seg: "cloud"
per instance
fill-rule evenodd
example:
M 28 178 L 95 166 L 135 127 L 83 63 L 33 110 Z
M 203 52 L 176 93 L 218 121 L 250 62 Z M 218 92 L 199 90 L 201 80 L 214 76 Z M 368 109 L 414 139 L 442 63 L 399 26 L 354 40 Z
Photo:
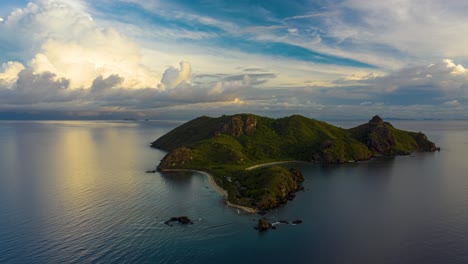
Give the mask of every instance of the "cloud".
M 116 87 L 120 87 L 124 81 L 125 80 L 121 77 L 117 75 L 112 75 L 104 79 L 102 76 L 97 77 L 93 82 L 92 87 L 91 85 L 91 90 L 95 92 L 100 92 Z
M 461 64 L 455 64 L 451 59 L 445 59 L 435 64 L 431 64 L 424 66 L 419 66 L 407 67 L 393 73 L 387 75 L 364 80 L 365 83 L 380 87 L 385 93 L 394 93 L 400 91 L 416 90 L 421 92 L 421 96 L 427 96 L 430 94 L 423 94 L 422 92 L 435 92 L 440 93 L 441 96 L 457 96 L 458 92 L 462 86 L 468 82 L 468 72 Z
M 443 105 L 454 106 L 459 106 L 461 105 L 459 101 L 457 100 L 450 100 L 452 101 L 448 101 L 444 103 L 443 104 Z
M 462 64 L 457 64 L 453 61 L 449 59 L 445 59 L 433 64 L 406 67 L 390 73 L 386 75 L 377 75 L 371 74 L 360 76 L 353 75 L 334 81 L 341 86 L 327 89 L 321 89 L 319 95 L 322 100 L 331 101 L 335 103 L 354 103 L 359 104 L 366 101 L 381 102 L 390 105 L 442 105 L 444 102 L 458 100 L 460 103 L 468 98 L 468 72 Z
M 310 13 L 303 15 L 299 15 L 285 18 L 282 20 L 288 20 L 305 19 L 319 17 L 335 15 L 337 14 L 337 12 L 333 12 L 327 11 L 329 12 L 316 12 Z
M 79 94 L 69 89 L 70 81 L 64 78 L 58 78 L 54 73 L 40 73 L 38 74 L 34 73 L 32 69 L 24 69 L 18 73 L 16 82 L 9 86 L 0 86 L 0 104 L 5 108 L 17 106 L 18 105 L 22 107 L 34 104 L 45 104 L 61 102 L 69 102 L 75 100 Z
M 131 89 L 124 86 L 125 80 L 122 76 L 114 74 L 106 77 L 101 75 L 94 79 L 90 87 L 82 88 L 72 88 L 70 79 L 62 78 L 51 72 L 34 72 L 32 68 L 25 68 L 12 74 L 17 80 L 7 82 L 0 78 L 0 110 L 22 109 L 26 111 L 76 111 L 81 112 L 94 111 L 94 113 L 108 111 L 128 112 L 137 111 L 150 112 L 156 109 L 179 106 L 208 103 L 244 104 L 245 99 L 262 98 L 262 92 L 256 92 L 254 86 L 263 83 L 268 79 L 275 78 L 275 74 L 267 73 L 257 73 L 226 75 L 217 75 L 212 81 L 192 84 L 190 80 L 191 65 L 186 62 L 180 62 L 180 70 L 170 66 L 161 80 L 166 89 L 145 88 L 141 89 Z M 21 69 L 21 64 L 16 63 L 4 64 L 5 72 L 10 73 L 16 68 Z
M 179 85 L 187 83 L 189 80 L 191 72 L 191 65 L 187 62 L 181 61 L 180 64 L 180 69 L 177 69 L 171 66 L 164 73 L 161 80 L 160 88 L 164 90 L 167 89 L 171 89 L 175 88 Z
M 19 59 L 27 61 L 28 66 L 38 73 L 52 72 L 59 78 L 70 79 L 70 88 L 89 88 L 96 77 L 100 76 L 107 77 L 114 74 L 121 76 L 125 79 L 122 85 L 129 88 L 156 87 L 158 77 L 149 69 L 142 64 L 142 60 L 138 46 L 132 41 L 128 39 L 112 28 L 100 28 L 86 11 L 86 4 L 81 1 L 53 0 L 42 0 L 29 3 L 25 8 L 17 9 L 10 13 L 0 28 L 0 40 L 9 43 L 10 50 L 5 51 L 12 54 L 23 53 Z
M 409 58 L 421 60 L 428 59 L 439 59 L 445 57 L 451 57 L 466 56 L 466 51 L 462 43 L 467 43 L 468 35 L 460 33 L 466 30 L 464 25 L 468 22 L 466 15 L 468 7 L 465 3 L 458 1 L 445 2 L 436 0 L 389 1 L 347 0 L 333 7 L 343 15 L 327 17 L 327 35 L 352 45 L 356 49 L 364 49 L 377 48 L 376 51 L 382 54 L 387 50 L 398 51 L 402 59 Z
M 468 100 L 468 72 L 460 58 L 449 56 L 439 57 L 450 49 L 451 45 L 438 39 L 431 43 L 428 36 L 420 36 L 434 25 L 435 35 L 448 41 L 459 40 L 453 54 L 461 54 L 465 37 L 460 34 L 445 34 L 441 28 L 453 26 L 455 18 L 465 22 L 463 8 L 450 3 L 438 10 L 432 9 L 440 5 L 431 0 L 425 6 L 418 0 L 411 2 L 402 1 L 392 9 L 389 3 L 347 0 L 329 6 L 326 12 L 312 12 L 287 18 L 266 8 L 260 17 L 253 20 L 215 16 L 211 13 L 196 12 L 179 3 L 165 3 L 157 1 L 124 0 L 135 12 L 115 22 L 117 15 L 104 16 L 92 2 L 81 0 L 37 0 L 22 8 L 14 10 L 0 24 L 1 62 L 0 75 L 0 107 L 2 111 L 16 109 L 39 111 L 144 113 L 150 115 L 171 114 L 175 110 L 185 115 L 206 114 L 212 112 L 247 111 L 275 115 L 302 113 L 324 117 L 339 116 L 370 116 L 378 112 L 401 117 L 423 111 L 424 115 L 467 116 L 462 112 Z M 140 24 L 143 19 L 137 12 L 143 12 L 160 23 Z M 359 61 L 376 62 L 381 68 L 355 67 Z M 114 1 L 105 1 L 113 7 L 104 10 L 119 10 Z M 166 67 L 177 61 L 175 57 L 185 59 L 177 66 Z M 443 10 L 452 15 L 442 20 Z M 422 11 L 431 11 L 434 21 Z M 149 10 L 144 10 L 133 4 L 140 4 Z M 412 39 L 411 30 L 417 31 Z M 350 63 L 346 58 L 356 59 Z M 307 55 L 311 60 L 302 60 Z
M 18 62 L 8 62 L 3 64 L 1 68 L 2 68 L 3 72 L 0 72 L 0 86 L 10 86 L 14 84 L 18 78 L 18 74 L 24 69 L 25 69 L 24 65 Z

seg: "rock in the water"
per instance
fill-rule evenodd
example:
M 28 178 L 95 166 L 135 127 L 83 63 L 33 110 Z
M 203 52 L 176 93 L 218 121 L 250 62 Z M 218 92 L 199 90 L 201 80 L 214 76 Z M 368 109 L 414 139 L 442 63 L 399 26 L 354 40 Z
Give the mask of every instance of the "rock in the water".
M 193 224 L 193 223 L 189 218 L 185 216 L 180 216 L 182 217 L 178 217 L 178 222 L 182 224 Z
M 267 220 L 265 218 L 261 218 L 261 220 L 260 218 L 258 222 L 257 229 L 260 231 L 266 231 L 270 229 L 271 227 L 272 229 L 272 224 Z
M 171 222 L 177 222 L 184 225 L 189 224 L 193 224 L 193 222 L 186 216 L 182 216 L 178 217 L 171 217 L 170 220 L 165 221 L 164 223 L 167 225 L 171 226 Z
M 293 223 L 291 224 L 300 224 L 304 222 L 301 220 L 295 220 L 291 222 Z
M 288 200 L 291 201 L 297 196 L 294 194 L 289 194 L 287 197 Z

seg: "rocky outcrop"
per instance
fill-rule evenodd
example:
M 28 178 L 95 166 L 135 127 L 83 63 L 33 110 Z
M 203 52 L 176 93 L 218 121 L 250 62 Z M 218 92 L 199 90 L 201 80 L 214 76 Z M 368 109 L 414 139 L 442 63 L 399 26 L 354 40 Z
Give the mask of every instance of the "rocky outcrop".
M 390 124 L 385 124 L 383 120 L 376 114 L 369 122 L 369 133 L 366 139 L 366 144 L 370 150 L 379 153 L 388 153 L 392 147 L 396 144 L 395 139 L 390 130 Z
M 194 223 L 186 216 L 180 216 L 178 217 L 173 217 L 168 220 L 164 222 L 167 225 L 172 226 L 172 222 L 176 222 L 183 225 L 192 224 Z
M 304 183 L 304 177 L 301 171 L 295 168 L 289 168 L 289 172 L 290 171 L 292 176 L 294 180 L 297 184 L 297 188 L 295 189 L 299 190 L 303 189 L 300 185 L 303 181 Z
M 369 121 L 370 124 L 381 125 L 385 122 L 383 120 L 380 116 L 376 115 Z
M 272 224 L 266 219 L 264 218 L 262 218 L 258 220 L 258 225 L 257 223 L 256 229 L 262 232 L 265 231 L 270 230 L 268 229 L 272 228 Z
M 349 130 L 354 137 L 366 145 L 368 149 L 376 155 L 407 155 L 415 151 L 427 151 L 432 152 L 438 150 L 434 143 L 428 140 L 426 136 L 421 132 L 417 133 L 395 129 L 390 123 L 383 121 L 377 114 L 367 123 Z
M 421 151 L 432 152 L 436 151 L 440 151 L 440 148 L 436 146 L 433 142 L 429 141 L 426 135 L 421 132 L 418 132 L 415 137 L 414 137 L 419 146 Z
M 158 170 L 162 171 L 170 169 L 178 169 L 183 168 L 191 163 L 193 159 L 193 155 L 192 150 L 186 147 L 180 147 L 175 149 L 167 154 L 165 156 L 161 161 L 157 168 Z
M 254 228 L 261 232 L 262 232 L 272 229 L 276 230 L 278 225 L 296 225 L 301 224 L 304 222 L 300 219 L 292 221 L 285 220 L 281 220 L 273 223 L 269 221 L 265 218 L 260 218 L 262 219 L 259 219 L 257 224 Z
M 249 135 L 255 132 L 257 124 L 257 118 L 253 115 L 236 115 L 229 117 L 229 119 L 220 123 L 214 132 L 214 135 L 217 136 L 221 134 L 232 135 L 230 136 L 238 137 L 245 134 Z

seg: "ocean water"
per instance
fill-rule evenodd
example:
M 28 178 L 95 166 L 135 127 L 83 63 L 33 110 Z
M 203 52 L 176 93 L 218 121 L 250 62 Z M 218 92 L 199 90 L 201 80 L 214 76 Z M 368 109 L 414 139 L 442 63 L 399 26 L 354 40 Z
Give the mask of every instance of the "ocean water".
M 305 191 L 299 192 L 295 200 L 268 215 L 271 220 L 304 220 L 302 225 L 279 225 L 277 229 L 262 234 L 253 229 L 259 217 L 225 207 L 222 198 L 210 186 L 205 176 L 196 173 L 174 174 L 146 174 L 146 170 L 153 169 L 165 153 L 148 147 L 149 143 L 180 123 L 168 122 L 40 121 L 1 121 L 0 126 L 0 263 L 464 263 L 468 262 L 468 121 L 405 121 L 391 122 L 397 127 L 426 133 L 443 150 L 435 153 L 417 153 L 411 156 L 376 159 L 371 161 L 337 166 L 299 165 L 305 176 Z M 187 215 L 194 221 L 194 225 L 182 226 L 175 223 L 172 227 L 161 223 L 172 216 Z M 355 125 L 348 122 L 334 122 L 344 127 Z

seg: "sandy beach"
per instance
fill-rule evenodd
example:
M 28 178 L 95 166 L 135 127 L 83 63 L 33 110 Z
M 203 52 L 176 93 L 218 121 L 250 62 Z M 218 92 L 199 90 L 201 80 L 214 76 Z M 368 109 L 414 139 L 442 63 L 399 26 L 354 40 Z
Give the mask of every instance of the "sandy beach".
M 208 177 L 208 181 L 213 189 L 221 195 L 225 200 L 226 204 L 228 207 L 240 209 L 246 212 L 251 213 L 255 213 L 259 212 L 255 209 L 250 207 L 233 204 L 228 201 L 228 195 L 227 191 L 220 187 L 215 181 L 212 175 L 206 172 L 197 170 L 179 169 L 167 169 L 162 172 L 179 172 L 183 171 L 190 172 L 197 172 L 204 175 Z
M 234 204 L 228 201 L 228 195 L 227 191 L 222 188 L 217 184 L 212 175 L 204 171 L 184 169 L 167 169 L 162 172 L 180 172 L 184 171 L 189 172 L 197 172 L 204 175 L 208 177 L 208 181 L 213 189 L 221 195 L 225 200 L 227 206 L 233 208 L 237 208 L 249 213 L 255 213 L 259 212 L 255 209 L 250 207 Z M 296 160 L 291 160 L 287 161 L 282 161 L 265 163 L 259 164 L 246 168 L 245 170 L 252 170 L 258 168 L 266 167 L 280 164 L 291 163 L 305 163 L 307 162 Z

